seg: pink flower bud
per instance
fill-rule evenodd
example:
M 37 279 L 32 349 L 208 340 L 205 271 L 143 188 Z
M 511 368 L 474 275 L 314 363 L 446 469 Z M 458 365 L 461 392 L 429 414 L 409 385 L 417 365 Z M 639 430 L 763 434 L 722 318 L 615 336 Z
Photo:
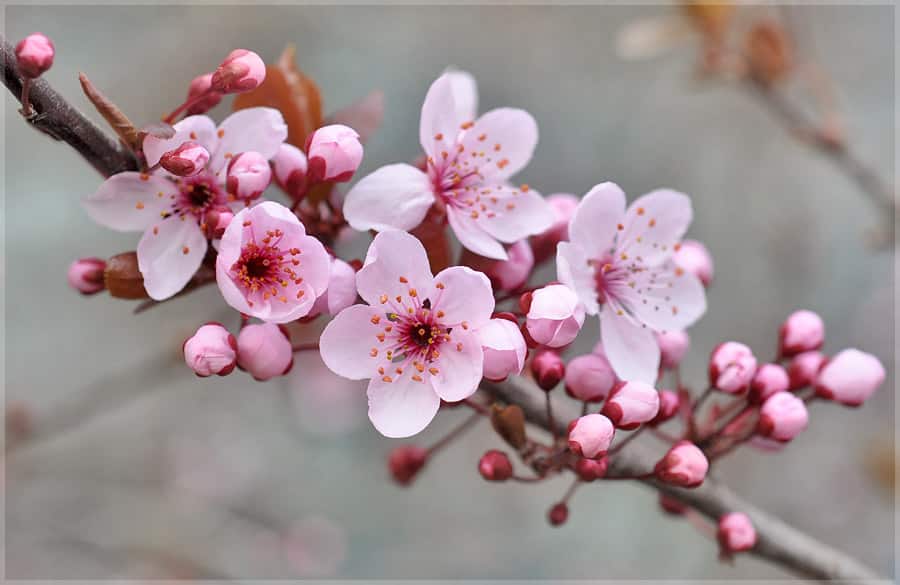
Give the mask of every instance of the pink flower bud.
M 670 331 L 666 332 L 659 332 L 655 335 L 659 346 L 661 355 L 660 364 L 663 369 L 673 369 L 679 365 L 686 354 L 690 346 L 690 339 L 688 335 L 685 331 Z
M 35 79 L 50 69 L 53 63 L 55 54 L 54 44 L 49 38 L 41 33 L 32 33 L 18 43 L 15 48 L 15 53 L 19 71 L 23 77 Z
M 664 389 L 659 391 L 659 409 L 654 419 L 648 422 L 649 425 L 656 426 L 665 422 L 671 419 L 678 413 L 680 406 L 680 401 L 678 393 L 673 391 Z
M 885 371 L 880 361 L 873 355 L 854 349 L 847 349 L 840 352 L 827 362 L 819 372 L 815 380 L 816 395 L 850 406 L 859 406 L 869 398 L 882 384 L 885 378 Z
M 211 87 L 216 91 L 223 93 L 240 93 L 252 90 L 259 86 L 264 80 L 266 76 L 266 66 L 262 59 L 254 52 L 244 49 L 237 49 L 232 51 L 213 73 L 211 79 Z
M 331 258 L 328 286 L 325 292 L 317 298 L 308 316 L 313 317 L 325 313 L 334 317 L 345 308 L 355 303 L 357 299 L 356 270 L 349 264 L 337 258 Z
M 524 366 L 527 350 L 525 342 L 518 326 L 513 322 L 504 318 L 493 318 L 476 332 L 480 340 L 484 352 L 483 373 L 485 378 L 495 381 L 500 381 L 511 375 L 518 375 Z
M 634 382 L 620 382 L 612 391 L 601 412 L 609 417 L 616 427 L 625 430 L 637 428 L 640 424 L 652 421 L 658 413 L 660 404 L 659 393 L 654 387 L 642 382 L 632 381 Z
M 85 295 L 91 295 L 99 292 L 105 289 L 104 276 L 104 271 L 106 267 L 106 262 L 100 258 L 92 257 L 75 260 L 70 266 L 67 273 L 68 283 L 72 288 Z
M 207 237 L 211 239 L 221 239 L 224 233 L 234 216 L 234 214 L 226 207 L 221 209 L 213 209 L 207 213 L 204 220 L 206 233 Z
M 540 234 L 533 236 L 530 241 L 536 263 L 540 263 L 556 254 L 557 244 L 561 241 L 568 240 L 568 225 L 573 214 L 579 203 L 579 198 L 571 194 L 558 193 L 547 196 L 545 200 L 549 205 L 554 216 L 554 221 L 550 228 Z
M 691 442 L 684 440 L 673 445 L 662 459 L 656 465 L 654 471 L 657 478 L 669 484 L 687 488 L 696 487 L 702 484 L 708 470 L 709 464 L 704 452 Z
M 272 323 L 246 325 L 240 332 L 237 340 L 238 350 L 238 365 L 249 373 L 258 381 L 264 381 L 288 373 L 293 364 L 293 352 L 291 343 L 286 329 Z
M 734 512 L 723 515 L 718 521 L 717 538 L 723 555 L 727 556 L 733 553 L 745 551 L 752 549 L 756 542 L 756 532 L 749 517 L 745 514 L 740 512 Z
M 565 366 L 561 357 L 555 352 L 551 350 L 543 350 L 536 354 L 531 363 L 531 370 L 535 380 L 539 387 L 547 392 L 553 390 L 565 376 Z
M 199 115 L 205 113 L 220 103 L 223 97 L 223 93 L 212 89 L 212 73 L 207 73 L 194 78 L 190 84 L 187 98 L 189 102 L 196 99 L 186 110 L 187 115 Z
M 272 172 L 268 160 L 258 152 L 248 151 L 232 157 L 227 168 L 226 188 L 229 193 L 238 199 L 248 202 L 258 198 L 268 186 L 272 177 Z
M 210 154 L 206 148 L 195 142 L 188 141 L 183 143 L 176 148 L 163 154 L 160 158 L 159 162 L 161 167 L 174 175 L 181 177 L 190 177 L 199 173 L 204 170 L 210 158 Z
M 694 275 L 707 287 L 710 285 L 714 274 L 714 265 L 713 260 L 707 248 L 702 243 L 692 240 L 685 240 L 677 244 L 673 259 L 675 265 L 685 271 Z
M 782 391 L 770 396 L 764 403 L 760 411 L 760 417 L 757 427 L 757 432 L 762 436 L 784 442 L 790 441 L 808 426 L 808 414 L 805 402 L 790 392 Z
M 548 512 L 548 521 L 553 526 L 559 526 L 565 523 L 568 518 L 568 508 L 565 502 L 560 502 L 553 505 Z
M 664 512 L 673 515 L 682 515 L 688 510 L 688 506 L 677 499 L 660 492 L 659 495 L 659 504 Z
M 307 158 L 303 151 L 290 144 L 284 143 L 279 146 L 279 151 L 272 160 L 275 179 L 279 186 L 294 199 L 299 199 L 305 192 L 307 181 L 306 177 L 308 168 Z
M 815 380 L 817 375 L 827 359 L 820 351 L 809 351 L 794 356 L 788 366 L 788 372 L 790 383 L 790 390 L 796 390 L 811 385 Z
M 512 291 L 520 288 L 528 280 L 534 265 L 534 258 L 531 249 L 525 240 L 520 240 L 507 248 L 508 260 L 495 260 L 486 258 L 464 249 L 460 263 L 483 273 L 490 279 L 494 291 Z
M 605 356 L 592 353 L 575 357 L 566 365 L 565 384 L 566 393 L 576 399 L 587 402 L 600 402 L 608 395 L 618 381 L 617 377 Z
M 820 349 L 824 343 L 825 337 L 825 327 L 820 315 L 807 310 L 800 310 L 790 314 L 779 329 L 779 352 L 782 357 L 790 357 L 803 352 Z
M 557 284 L 544 287 L 532 292 L 530 306 L 527 313 L 526 326 L 530 335 L 537 343 L 550 347 L 562 347 L 572 342 L 578 334 L 585 319 L 585 312 L 575 293 L 566 286 Z
M 497 450 L 489 450 L 480 459 L 478 465 L 479 474 L 486 480 L 500 482 L 508 480 L 513 474 L 513 467 L 507 455 L 501 451 Z
M 390 453 L 388 460 L 388 467 L 391 475 L 395 482 L 403 486 L 407 486 L 412 483 L 419 471 L 423 468 L 427 461 L 428 453 L 425 449 L 414 445 L 403 445 L 393 449 Z
M 759 366 L 752 380 L 748 397 L 752 404 L 760 404 L 776 393 L 788 390 L 790 386 L 790 380 L 787 372 L 781 365 L 769 363 Z
M 334 124 L 317 129 L 307 140 L 306 151 L 308 162 L 308 180 L 314 182 L 324 181 L 337 182 L 344 182 L 350 180 L 360 164 L 363 156 L 363 147 L 359 139 L 359 134 L 350 127 L 338 124 Z
M 574 466 L 574 470 L 581 481 L 588 482 L 603 478 L 607 472 L 609 464 L 608 458 L 604 457 L 599 459 L 593 459 L 581 458 L 577 460 Z
M 576 455 L 590 459 L 597 459 L 605 455 L 613 439 L 615 429 L 611 421 L 602 414 L 587 414 L 571 422 L 568 428 L 568 447 Z
M 192 337 L 185 341 L 183 348 L 183 352 L 186 364 L 200 377 L 207 377 L 215 374 L 223 376 L 231 373 L 236 365 L 237 351 L 238 347 L 234 336 L 224 328 L 221 324 L 212 322 L 201 326 Z
M 718 345 L 711 354 L 709 365 L 709 375 L 710 385 L 724 392 L 731 394 L 742 394 L 748 390 L 756 370 L 757 361 L 750 348 L 741 343 L 729 341 Z

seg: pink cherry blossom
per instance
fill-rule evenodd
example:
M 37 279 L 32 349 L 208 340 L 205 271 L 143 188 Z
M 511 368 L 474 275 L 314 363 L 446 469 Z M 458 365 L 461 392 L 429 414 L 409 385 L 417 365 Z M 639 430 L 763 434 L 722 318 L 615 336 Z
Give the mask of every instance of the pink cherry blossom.
M 450 267 L 433 277 L 424 247 L 416 238 L 404 232 L 393 230 L 377 234 L 370 247 L 363 267 L 357 274 L 357 290 L 365 303 L 346 307 L 325 329 L 320 340 L 321 355 L 326 365 L 335 373 L 348 379 L 368 379 L 369 417 L 377 430 L 387 437 L 406 437 L 418 433 L 431 422 L 442 401 L 455 402 L 466 398 L 475 392 L 482 377 L 484 353 L 477 331 L 489 322 L 494 306 L 493 294 L 487 277 L 466 267 Z
M 425 171 L 407 164 L 395 164 L 382 167 L 358 182 L 346 196 L 344 214 L 352 227 L 361 231 L 372 229 L 379 231 L 391 229 L 411 230 L 421 223 L 429 209 L 436 204 L 445 209 L 451 227 L 464 247 L 484 257 L 503 260 L 508 257 L 502 243 L 512 243 L 546 230 L 552 224 L 552 213 L 541 196 L 526 186 L 514 187 L 507 181 L 529 162 L 538 140 L 537 126 L 531 115 L 521 109 L 505 108 L 495 109 L 475 119 L 477 97 L 472 77 L 462 72 L 447 72 L 430 86 L 422 108 L 420 123 L 420 142 L 426 156 Z
M 280 113 L 271 108 L 251 108 L 236 112 L 224 120 L 217 128 L 212 120 L 205 116 L 190 116 L 175 124 L 175 135 L 166 139 L 148 135 L 142 143 L 148 166 L 155 167 L 164 154 L 189 141 L 197 143 L 210 153 L 209 162 L 203 171 L 189 178 L 178 178 L 163 170 L 148 174 L 125 172 L 110 176 L 84 203 L 87 212 L 97 223 L 118 231 L 144 231 L 137 249 L 139 266 L 147 293 L 155 300 L 165 299 L 181 291 L 200 266 L 207 251 L 208 243 L 203 230 L 208 214 L 215 210 L 227 210 L 229 202 L 224 187 L 227 161 L 240 152 L 255 151 L 267 158 L 274 156 L 287 135 L 287 128 Z
M 557 273 L 560 280 L 573 289 L 588 315 L 600 315 L 601 335 L 606 355 L 620 379 L 653 383 L 657 376 L 660 360 L 660 350 L 653 332 L 682 330 L 694 323 L 706 310 L 705 293 L 701 282 L 692 274 L 676 267 L 672 261 L 672 253 L 687 229 L 692 217 L 691 203 L 687 195 L 669 190 L 658 190 L 638 198 L 626 210 L 624 192 L 614 183 L 604 183 L 594 187 L 581 201 L 569 225 L 570 242 L 561 242 L 557 249 Z
M 488 380 L 500 381 L 511 375 L 518 375 L 524 366 L 527 350 L 525 341 L 518 326 L 510 320 L 499 318 L 493 318 L 476 331 L 484 353 L 483 374 Z
M 258 381 L 265 381 L 277 376 L 282 376 L 289 372 L 293 364 L 293 352 L 289 335 L 284 327 L 271 323 L 248 325 L 242 328 L 237 339 L 237 362 L 239 367 L 249 373 Z
M 224 328 L 221 324 L 212 322 L 201 326 L 192 337 L 185 341 L 183 348 L 184 359 L 188 366 L 200 377 L 207 377 L 215 374 L 223 376 L 232 372 L 236 364 L 238 346 L 234 336 Z
M 591 459 L 598 459 L 605 456 L 614 437 L 615 429 L 610 419 L 603 415 L 594 413 L 585 415 L 570 423 L 568 430 L 568 444 L 571 451 L 579 456 Z
M 566 365 L 565 382 L 566 393 L 578 400 L 589 402 L 599 402 L 605 399 L 618 381 L 613 370 L 605 356 L 592 353 L 575 357 Z
M 568 286 L 558 284 L 546 286 L 533 292 L 531 303 L 527 315 L 526 326 L 529 334 L 537 343 L 550 347 L 561 347 L 569 344 L 576 338 L 584 322 L 585 312 L 576 295 Z
M 330 272 L 330 258 L 320 242 L 306 233 L 303 225 L 289 209 L 275 202 L 263 202 L 238 213 L 230 223 L 222 237 L 216 262 L 216 277 L 219 288 L 227 303 L 237 311 L 273 323 L 287 323 L 309 314 L 317 298 L 324 293 L 328 285 Z
M 870 354 L 854 349 L 847 349 L 840 352 L 825 364 L 819 372 L 815 380 L 816 394 L 848 406 L 858 406 L 865 402 L 883 384 L 885 377 L 885 370 L 878 358 Z
M 782 357 L 790 357 L 803 352 L 817 350 L 821 348 L 825 340 L 825 329 L 824 322 L 818 314 L 807 310 L 800 310 L 790 314 L 779 329 L 779 350 Z

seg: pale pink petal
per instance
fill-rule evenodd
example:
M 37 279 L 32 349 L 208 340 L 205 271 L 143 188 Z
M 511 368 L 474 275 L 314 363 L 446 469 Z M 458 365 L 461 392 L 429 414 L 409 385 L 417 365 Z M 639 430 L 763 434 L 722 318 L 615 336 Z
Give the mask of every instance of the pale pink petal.
M 392 164 L 380 168 L 362 179 L 352 187 L 345 197 L 343 212 L 349 224 L 358 231 L 373 229 L 377 231 L 385 231 L 391 229 L 410 230 L 420 224 L 434 201 L 434 196 L 431 181 L 425 173 L 408 164 Z
M 195 221 L 172 215 L 147 229 L 138 244 L 137 249 L 138 265 L 144 280 L 144 286 L 151 299 L 162 300 L 171 297 L 185 287 L 200 266 L 207 250 L 207 239 Z
M 102 183 L 96 192 L 85 199 L 83 204 L 90 217 L 96 222 L 106 227 L 119 231 L 142 231 L 160 220 L 160 214 L 169 208 L 171 201 L 170 196 L 178 192 L 175 183 L 159 175 L 150 175 L 128 171 L 111 176 Z
M 185 142 L 194 142 L 199 144 L 211 153 L 215 151 L 218 141 L 215 123 L 208 117 L 203 115 L 187 116 L 174 125 L 175 133 L 171 138 L 164 139 L 149 134 L 145 137 L 142 147 L 148 164 L 151 168 L 157 164 L 164 153 L 175 149 Z
M 369 418 L 377 430 L 386 437 L 399 438 L 412 436 L 423 430 L 435 416 L 440 406 L 440 399 L 430 384 L 413 380 L 410 372 L 413 368 L 408 368 L 406 373 L 389 381 L 377 376 L 370 381 L 367 391 L 369 407 Z
M 503 246 L 480 226 L 470 215 L 466 210 L 449 207 L 447 211 L 448 220 L 451 227 L 462 245 L 469 250 L 484 257 L 499 260 L 508 260 L 508 255 Z
M 466 71 L 452 70 L 448 70 L 444 75 L 449 77 L 451 82 L 456 109 L 457 118 L 462 121 L 474 121 L 477 116 L 478 96 L 476 79 Z
M 477 328 L 489 320 L 494 310 L 495 302 L 489 279 L 484 274 L 463 266 L 454 266 L 441 271 L 434 279 L 434 295 L 432 299 L 432 309 L 443 313 L 440 322 L 452 328 L 461 324 L 464 329 L 472 327 Z
M 421 146 L 426 154 L 437 160 L 442 151 L 450 152 L 456 143 L 456 139 L 461 130 L 461 126 L 464 122 L 471 121 L 459 118 L 454 93 L 454 82 L 451 74 L 444 74 L 432 83 L 424 100 L 421 113 L 419 134 Z
M 478 215 L 476 222 L 493 237 L 502 242 L 512 243 L 533 235 L 539 234 L 550 228 L 553 222 L 553 211 L 541 195 L 530 189 L 525 190 L 507 185 L 491 185 L 477 188 L 481 198 L 481 206 L 475 211 Z
M 217 129 L 219 140 L 217 147 L 212 154 L 208 167 L 221 181 L 225 180 L 225 169 L 228 159 L 237 154 L 249 151 L 257 152 L 267 159 L 274 157 L 287 136 L 287 127 L 280 112 L 272 108 L 258 107 L 240 110 L 227 117 Z
M 705 313 L 706 307 L 705 290 L 701 281 L 693 275 L 681 270 L 676 270 L 672 265 L 667 265 L 660 269 L 648 269 L 633 276 L 634 287 L 625 289 L 622 295 L 622 303 L 629 307 L 638 320 L 659 331 L 675 331 L 682 330 L 693 324 Z
M 415 289 L 417 298 L 423 300 L 431 296 L 433 279 L 425 249 L 419 240 L 406 232 L 393 230 L 378 233 L 369 247 L 364 266 L 357 274 L 356 281 L 360 296 L 368 303 L 377 307 L 384 305 L 393 306 L 398 295 L 408 301 L 411 289 Z
M 356 380 L 369 378 L 376 374 L 377 358 L 371 356 L 371 349 L 377 345 L 376 335 L 382 332 L 382 327 L 373 323 L 373 318 L 383 316 L 383 312 L 374 307 L 363 305 L 353 305 L 342 311 L 326 326 L 319 340 L 320 353 L 325 364 L 332 372 L 345 378 Z
M 432 363 L 433 367 L 438 367 L 438 374 L 431 376 L 431 383 L 435 391 L 440 398 L 448 402 L 455 402 L 471 396 L 477 389 L 482 377 L 484 353 L 480 342 L 476 334 L 471 330 L 466 331 L 461 328 L 456 328 L 451 331 L 450 338 L 442 345 L 439 359 Z
M 611 250 L 618 228 L 625 215 L 625 194 L 619 186 L 611 182 L 606 182 L 595 186 L 586 194 L 576 209 L 569 224 L 569 238 L 571 242 L 580 246 L 589 259 L 595 259 Z
M 611 302 L 604 306 L 600 316 L 601 326 L 601 337 L 606 355 L 617 376 L 624 381 L 638 381 L 654 385 L 658 373 L 660 353 L 653 331 L 649 328 L 635 324 L 627 314 L 619 314 L 619 309 Z
M 484 182 L 500 182 L 512 176 L 526 166 L 530 160 L 538 141 L 538 127 L 533 117 L 524 110 L 512 108 L 500 108 L 487 112 L 476 120 L 474 126 L 467 130 L 461 140 L 462 152 L 459 159 L 464 161 L 474 153 L 478 153 L 477 162 L 478 171 Z
M 650 192 L 631 203 L 625 214 L 624 229 L 621 233 L 616 249 L 617 253 L 621 252 L 635 258 L 640 257 L 646 265 L 653 266 L 658 265 L 672 255 L 675 246 L 682 238 L 691 222 L 693 214 L 690 199 L 684 193 L 663 189 Z
M 495 317 L 480 327 L 476 332 L 481 343 L 484 354 L 483 372 L 485 377 L 494 380 L 501 380 L 510 375 L 516 375 L 522 371 L 527 353 L 526 343 L 518 326 L 509 320 Z
M 589 260 L 584 251 L 579 245 L 568 242 L 560 242 L 557 247 L 557 276 L 560 281 L 574 291 L 584 307 L 587 314 L 594 315 L 599 312 L 594 269 L 588 264 Z
M 365 97 L 342 109 L 335 112 L 326 118 L 325 124 L 341 124 L 353 128 L 359 135 L 360 142 L 365 144 L 381 125 L 384 113 L 384 93 L 379 90 L 371 92 Z
M 353 267 L 342 260 L 335 258 L 332 262 L 329 278 L 329 283 L 327 291 L 322 295 L 327 298 L 327 309 L 330 315 L 335 315 L 347 307 L 351 306 L 357 300 L 356 279 L 356 273 Z

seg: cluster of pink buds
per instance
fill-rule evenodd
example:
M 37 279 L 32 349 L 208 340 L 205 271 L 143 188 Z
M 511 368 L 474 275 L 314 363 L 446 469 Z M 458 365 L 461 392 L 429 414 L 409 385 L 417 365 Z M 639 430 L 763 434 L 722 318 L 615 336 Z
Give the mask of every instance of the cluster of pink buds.
M 185 341 L 183 349 L 186 364 L 200 377 L 215 375 L 223 376 L 231 373 L 236 366 L 247 372 L 256 380 L 263 381 L 287 374 L 293 365 L 293 349 L 288 331 L 284 327 L 269 323 L 244 325 L 236 338 L 220 323 L 209 323 L 200 327 L 192 337 Z

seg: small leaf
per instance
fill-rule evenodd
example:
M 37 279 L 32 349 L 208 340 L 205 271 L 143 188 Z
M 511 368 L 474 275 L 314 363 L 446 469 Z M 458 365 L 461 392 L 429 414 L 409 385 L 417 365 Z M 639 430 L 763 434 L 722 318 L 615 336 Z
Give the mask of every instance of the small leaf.
M 491 423 L 496 432 L 511 446 L 516 449 L 522 449 L 527 443 L 524 414 L 521 408 L 517 405 L 502 406 L 494 405 L 491 410 L 490 417 Z
M 141 133 L 121 110 L 92 84 L 84 73 L 79 73 L 79 79 L 84 93 L 121 140 L 125 144 L 134 151 L 140 150 L 141 144 Z

